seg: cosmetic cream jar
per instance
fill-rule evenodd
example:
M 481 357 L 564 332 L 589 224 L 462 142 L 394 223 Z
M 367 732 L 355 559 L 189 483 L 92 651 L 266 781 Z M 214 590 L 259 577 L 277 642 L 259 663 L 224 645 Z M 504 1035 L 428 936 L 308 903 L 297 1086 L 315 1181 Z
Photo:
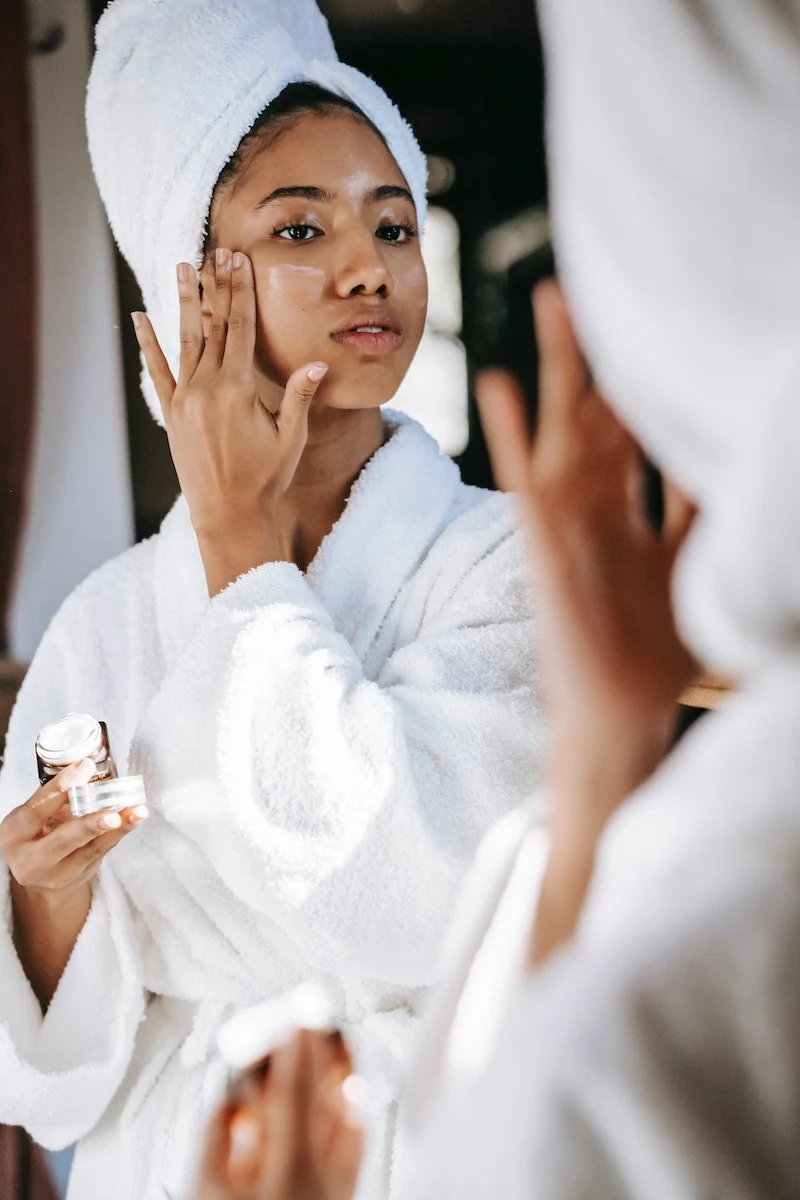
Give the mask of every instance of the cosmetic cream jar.
M 89 782 L 67 789 L 72 816 L 81 816 L 94 812 L 111 810 L 116 811 L 146 802 L 142 776 L 117 777 L 117 769 L 111 751 L 106 724 L 85 713 L 71 713 L 43 728 L 37 737 L 36 746 L 37 766 L 40 782 L 45 784 L 67 766 L 84 759 L 93 760 L 96 769 Z
M 73 816 L 78 817 L 91 813 L 110 810 L 117 811 L 130 807 L 146 804 L 146 795 L 142 776 L 136 775 L 96 781 L 74 786 L 68 789 L 69 806 Z

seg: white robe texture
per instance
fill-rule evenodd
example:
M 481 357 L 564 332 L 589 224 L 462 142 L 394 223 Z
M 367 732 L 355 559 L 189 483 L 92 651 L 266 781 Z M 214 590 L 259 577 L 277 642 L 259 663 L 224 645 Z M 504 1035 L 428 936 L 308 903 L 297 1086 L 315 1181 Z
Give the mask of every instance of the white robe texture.
M 407 1090 L 406 1200 L 794 1200 L 800 1189 L 800 953 L 800 807 L 796 798 L 800 768 L 800 659 L 774 666 L 727 710 L 702 719 L 653 779 L 618 811 L 602 839 L 595 878 L 575 938 L 533 974 L 523 965 L 547 847 L 529 812 L 519 810 L 488 836 L 466 895 L 447 983 L 440 988 Z
M 79 1141 L 69 1195 L 77 1200 L 166 1200 L 185 1197 L 208 1110 L 222 1081 L 214 1036 L 224 1016 L 312 978 L 331 990 L 344 1031 L 371 1086 L 372 1137 L 358 1196 L 371 1200 L 391 1193 L 394 1116 L 418 1004 L 438 974 L 440 943 L 462 878 L 483 834 L 501 814 L 524 798 L 542 755 L 543 723 L 531 654 L 533 638 L 521 541 L 508 499 L 463 485 L 456 467 L 414 421 L 387 414 L 389 438 L 359 476 L 345 510 L 305 575 L 289 563 L 264 564 L 210 600 L 187 506 L 180 498 L 158 534 L 100 569 L 68 599 L 43 640 L 12 715 L 0 785 L 0 813 L 21 804 L 36 788 L 34 741 L 39 727 L 69 711 L 86 711 L 106 720 L 121 772 L 143 774 L 152 815 L 108 854 L 97 881 L 91 911 L 44 1019 L 12 946 L 5 869 L 0 947 L 0 1122 L 23 1125 L 48 1149 Z

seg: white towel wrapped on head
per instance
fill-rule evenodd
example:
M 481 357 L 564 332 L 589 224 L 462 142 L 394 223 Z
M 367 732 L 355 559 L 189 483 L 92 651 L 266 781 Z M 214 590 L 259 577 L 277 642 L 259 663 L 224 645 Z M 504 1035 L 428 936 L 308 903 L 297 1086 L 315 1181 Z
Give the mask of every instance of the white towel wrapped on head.
M 371 79 L 339 61 L 325 20 L 313 0 L 246 0 L 221 4 L 211 0 L 113 0 L 97 25 L 97 48 L 87 96 L 87 129 L 94 172 L 116 241 L 138 280 L 148 315 L 175 374 L 179 356 L 178 305 L 174 270 L 179 260 L 199 264 L 212 194 L 220 173 L 263 110 L 292 82 L 311 82 L 354 103 L 380 131 L 406 179 L 422 226 L 425 216 L 426 162 L 411 130 L 389 98 Z M 142 374 L 143 391 L 155 418 L 161 422 L 160 404 L 146 370 Z

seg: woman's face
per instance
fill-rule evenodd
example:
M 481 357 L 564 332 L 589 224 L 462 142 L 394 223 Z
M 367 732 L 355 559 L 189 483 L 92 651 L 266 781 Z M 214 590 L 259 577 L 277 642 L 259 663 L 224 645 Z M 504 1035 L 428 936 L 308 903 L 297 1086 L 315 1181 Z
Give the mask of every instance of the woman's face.
M 222 194 L 212 211 L 216 246 L 249 255 L 255 274 L 258 316 L 256 367 L 263 401 L 272 407 L 270 394 L 282 389 L 291 373 L 309 361 L 326 361 L 330 369 L 317 395 L 320 403 L 338 409 L 377 407 L 395 395 L 422 337 L 427 307 L 427 279 L 420 249 L 415 207 L 405 179 L 386 146 L 367 125 L 343 112 L 301 115 L 271 142 L 251 155 L 234 186 Z M 203 268 L 204 318 L 209 319 L 213 297 L 213 267 Z

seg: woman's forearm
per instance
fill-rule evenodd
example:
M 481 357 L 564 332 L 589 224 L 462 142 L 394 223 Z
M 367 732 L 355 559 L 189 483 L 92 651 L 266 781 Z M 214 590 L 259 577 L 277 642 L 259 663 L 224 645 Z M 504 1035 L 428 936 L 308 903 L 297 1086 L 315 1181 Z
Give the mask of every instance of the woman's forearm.
M 552 793 L 551 844 L 532 934 L 529 958 L 531 965 L 540 963 L 572 936 L 577 928 L 593 875 L 597 848 L 608 820 L 621 804 L 657 767 L 668 748 L 671 722 L 666 720 L 606 741 L 595 748 L 591 742 L 567 747 L 555 756 L 551 778 Z
M 11 894 L 13 917 L 13 941 L 21 964 L 44 1013 L 48 1008 L 90 909 L 92 897 L 90 884 L 86 883 L 64 893 L 20 886 L 11 876 Z

